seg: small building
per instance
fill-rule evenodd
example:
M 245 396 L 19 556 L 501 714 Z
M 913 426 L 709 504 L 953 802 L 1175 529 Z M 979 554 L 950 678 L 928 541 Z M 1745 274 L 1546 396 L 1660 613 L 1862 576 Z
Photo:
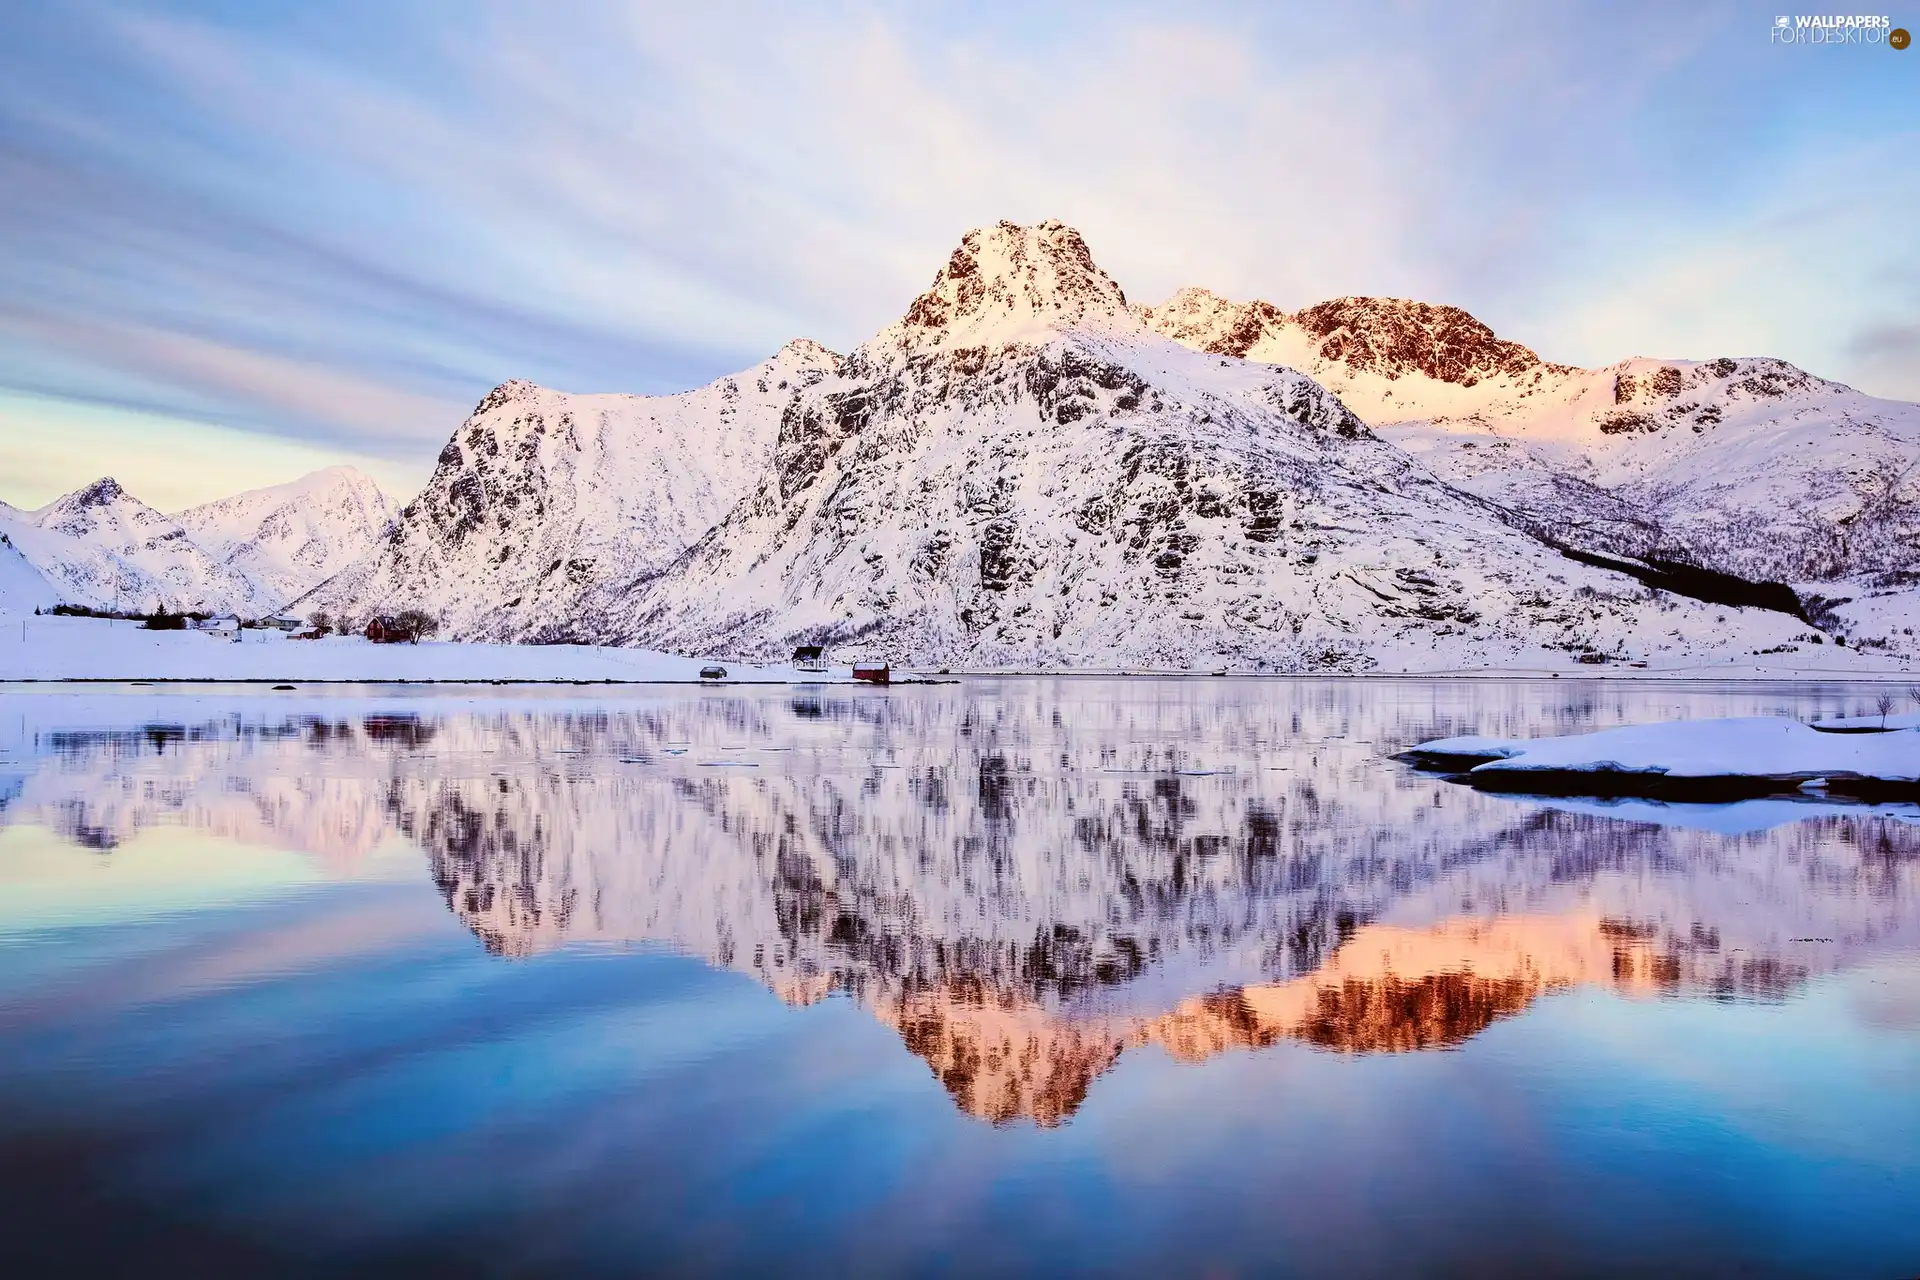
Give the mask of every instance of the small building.
M 364 635 L 367 640 L 374 643 L 385 643 L 396 642 L 400 638 L 396 635 L 390 635 L 390 627 L 388 621 L 382 617 L 376 616 L 369 621 L 364 631 Z
M 884 685 L 890 684 L 890 665 L 884 662 L 855 662 L 852 672 L 854 680 Z
M 708 665 L 702 667 L 699 673 L 701 680 L 719 680 L 727 678 L 728 672 L 724 666 L 716 665 Z
M 792 665 L 798 670 L 817 673 L 825 672 L 827 668 L 825 660 L 823 647 L 818 645 L 800 645 L 793 650 Z
M 270 617 L 264 618 L 259 621 L 261 626 L 291 633 L 300 630 L 305 624 L 301 619 L 277 615 Z

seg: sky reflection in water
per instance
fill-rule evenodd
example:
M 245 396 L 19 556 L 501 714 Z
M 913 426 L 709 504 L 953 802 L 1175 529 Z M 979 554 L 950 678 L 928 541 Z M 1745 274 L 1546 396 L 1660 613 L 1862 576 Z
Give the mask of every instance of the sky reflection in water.
M 1851 710 L 1861 690 L 1470 682 L 1109 682 L 1064 679 L 879 691 L 787 690 L 484 698 L 454 693 L 8 694 L 0 721 L 0 1261 L 72 1265 L 187 1257 L 235 1266 L 469 1269 L 1333 1271 L 1643 1267 L 1897 1274 L 1920 1267 L 1920 814 L 1794 802 L 1692 808 L 1496 798 L 1411 772 L 1386 755 L 1437 733 L 1551 732 L 1678 715 Z

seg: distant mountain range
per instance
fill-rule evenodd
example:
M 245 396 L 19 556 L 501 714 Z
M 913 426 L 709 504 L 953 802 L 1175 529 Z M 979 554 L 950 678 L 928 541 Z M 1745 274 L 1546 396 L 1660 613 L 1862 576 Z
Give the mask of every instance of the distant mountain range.
M 200 609 L 254 616 L 272 613 L 364 556 L 393 519 L 393 505 L 369 478 L 351 467 L 333 467 L 286 484 L 249 491 L 168 516 L 145 504 L 107 477 L 35 511 L 22 511 L 0 503 L 0 531 L 26 564 L 0 576 L 0 607 L 33 608 L 60 602 L 135 611 Z
M 1593 371 L 1550 363 L 1452 307 L 1381 298 L 1341 298 L 1292 312 L 1187 288 L 1160 306 L 1133 306 L 1072 228 L 1050 222 L 970 231 L 902 319 L 844 357 L 801 339 L 751 369 L 678 396 L 572 395 L 514 381 L 493 390 L 449 441 L 425 490 L 398 512 L 361 476 L 344 468 L 166 517 L 104 480 L 34 513 L 0 510 L 0 530 L 63 598 L 241 609 L 322 608 L 351 617 L 418 607 L 441 617 L 448 636 L 501 641 L 589 640 L 739 657 L 780 656 L 800 642 L 925 666 L 1046 668 L 1436 669 L 1547 660 L 1723 660 L 1834 635 L 1911 656 L 1920 568 L 1920 406 L 1875 399 L 1772 359 L 1631 360 Z

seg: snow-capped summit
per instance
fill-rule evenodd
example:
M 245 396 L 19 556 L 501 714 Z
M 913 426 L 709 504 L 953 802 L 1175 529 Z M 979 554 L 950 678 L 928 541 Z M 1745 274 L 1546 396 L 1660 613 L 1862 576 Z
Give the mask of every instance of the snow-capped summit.
M 1135 327 L 1123 291 L 1095 262 L 1079 231 L 1051 219 L 1029 227 L 1005 221 L 966 233 L 927 291 L 916 297 L 899 323 L 880 334 L 877 343 L 901 342 L 914 347 L 978 347 L 1033 340 L 1059 328 Z
M 91 508 L 111 506 L 118 500 L 127 496 L 125 491 L 113 477 L 108 476 L 99 479 L 57 500 L 44 511 L 43 524 L 51 527 L 59 520 L 78 518 L 79 514 Z
M 253 582 L 261 595 L 282 606 L 363 556 L 385 529 L 395 511 L 392 503 L 370 478 L 351 466 L 334 466 L 284 484 L 251 490 L 177 513 L 176 518 L 192 538 L 227 566 Z

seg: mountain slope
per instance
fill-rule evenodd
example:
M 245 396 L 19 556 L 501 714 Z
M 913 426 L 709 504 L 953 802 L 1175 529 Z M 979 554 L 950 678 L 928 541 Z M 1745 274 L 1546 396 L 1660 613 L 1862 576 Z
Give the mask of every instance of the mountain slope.
M 1772 359 L 1743 358 L 1700 362 L 1635 359 L 1592 370 L 1548 363 L 1523 346 L 1502 340 L 1464 311 L 1395 299 L 1343 298 L 1288 314 L 1265 302 L 1237 303 L 1191 288 L 1140 314 L 1153 330 L 1200 350 L 1281 364 L 1312 374 L 1374 428 L 1450 482 L 1520 512 L 1534 524 L 1593 550 L 1687 560 L 1751 578 L 1802 582 L 1920 570 L 1920 473 L 1920 406 L 1875 399 Z
M 13 544 L 9 534 L 0 531 L 0 613 L 30 613 L 37 609 L 50 608 L 61 602 L 59 593 Z M 0 502 L 0 528 L 4 528 L 9 517 L 18 516 L 16 510 Z
M 671 396 L 572 395 L 513 380 L 491 391 L 443 449 L 427 488 L 401 511 L 387 537 L 358 562 L 309 595 L 306 601 L 359 618 L 371 613 L 418 607 L 441 617 L 444 634 L 463 639 L 509 640 L 556 638 L 573 632 L 582 596 L 610 581 L 624 582 L 659 571 L 725 513 L 767 466 L 783 407 L 804 387 L 831 374 L 839 358 L 811 341 L 796 340 L 766 362 L 693 391 Z
M 288 483 L 248 491 L 176 513 L 175 518 L 192 539 L 229 569 L 249 579 L 262 597 L 284 605 L 363 556 L 393 517 L 393 504 L 371 479 L 352 467 L 337 465 Z
M 65 600 L 103 608 L 233 611 L 252 614 L 272 607 L 249 581 L 195 543 L 180 523 L 132 497 L 112 478 L 103 478 L 38 510 L 14 513 L 0 529 Z
M 907 663 L 1021 667 L 1241 665 L 1280 670 L 1444 667 L 1509 662 L 1543 648 L 1641 655 L 1745 653 L 1750 642 L 1784 643 L 1805 625 L 1750 611 L 1733 641 L 1710 606 L 1655 597 L 1629 578 L 1570 561 L 1509 524 L 1502 510 L 1448 485 L 1368 429 L 1340 400 L 1301 372 L 1184 347 L 1148 328 L 1073 229 L 1052 222 L 972 231 L 906 315 L 785 406 L 770 472 L 664 575 L 636 576 L 585 600 L 588 634 L 686 651 L 771 655 L 800 640 L 854 646 Z

